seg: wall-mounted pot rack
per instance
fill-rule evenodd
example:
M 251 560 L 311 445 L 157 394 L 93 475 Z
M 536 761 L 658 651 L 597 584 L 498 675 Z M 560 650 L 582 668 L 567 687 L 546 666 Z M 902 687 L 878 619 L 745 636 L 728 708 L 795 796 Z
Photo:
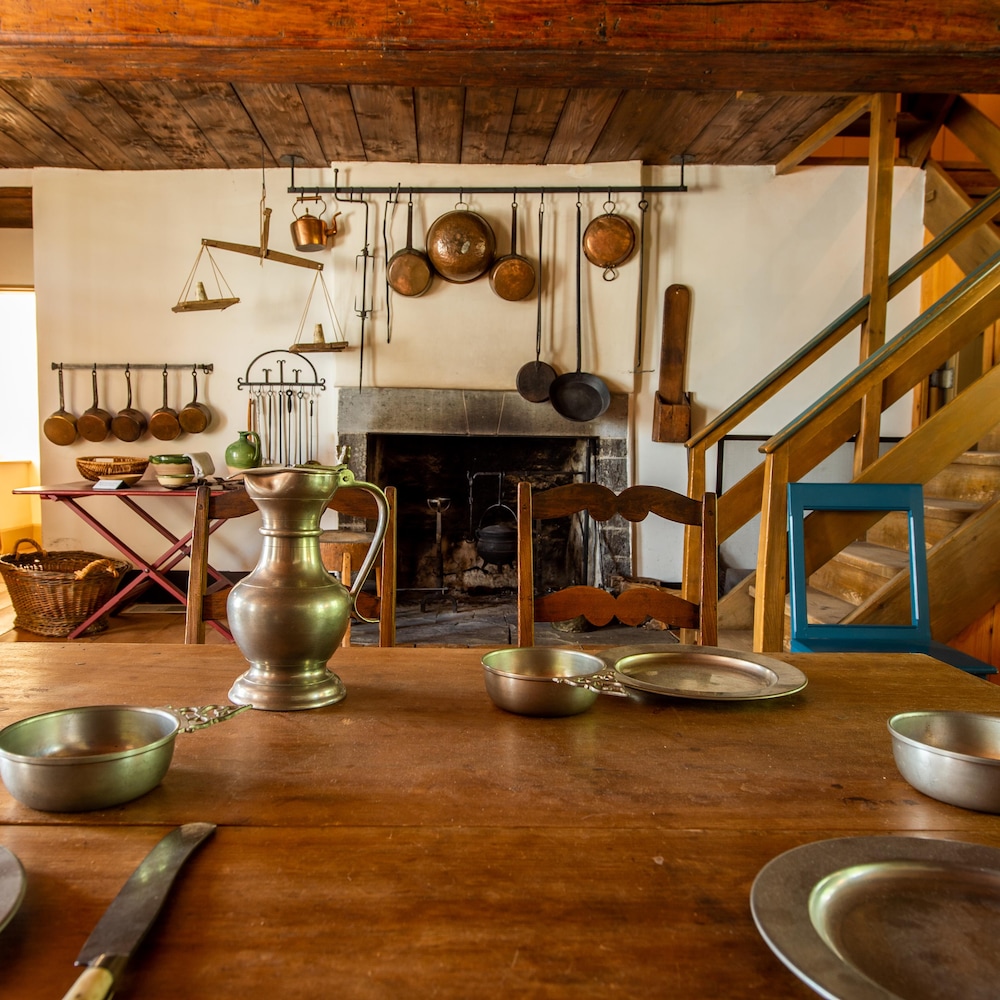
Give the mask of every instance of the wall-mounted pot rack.
M 684 182 L 684 158 L 680 163 L 680 183 L 676 185 L 624 186 L 605 185 L 593 186 L 536 186 L 530 185 L 482 186 L 404 186 L 408 194 L 457 194 L 461 196 L 472 194 L 509 194 L 516 188 L 518 193 L 536 193 L 546 196 L 553 194 L 605 194 L 610 199 L 611 191 L 617 194 L 634 193 L 644 196 L 661 193 L 685 193 L 689 190 Z M 365 195 L 388 194 L 398 194 L 401 186 L 382 187 L 376 186 L 340 186 L 338 182 L 339 168 L 334 168 L 334 186 L 295 186 L 295 161 L 301 157 L 292 155 L 281 157 L 290 164 L 290 182 L 287 192 L 293 194 L 332 194 L 339 199 L 342 195 L 352 199 L 356 195 L 362 200 Z
M 172 370 L 182 370 L 186 371 L 199 370 L 206 374 L 214 372 L 214 364 L 210 363 L 183 364 L 179 363 L 154 364 L 150 363 L 74 363 L 52 362 L 51 367 L 52 371 L 65 370 L 85 370 L 89 371 L 98 370 L 153 370 L 157 371 Z

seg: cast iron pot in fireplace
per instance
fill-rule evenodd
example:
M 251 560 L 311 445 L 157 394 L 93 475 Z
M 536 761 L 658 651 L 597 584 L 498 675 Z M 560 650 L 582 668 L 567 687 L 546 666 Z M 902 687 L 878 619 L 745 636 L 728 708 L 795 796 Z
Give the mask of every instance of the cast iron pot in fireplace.
M 510 508 L 503 504 L 496 504 L 487 509 L 476 532 L 477 552 L 484 562 L 500 566 L 511 563 L 516 559 L 517 545 L 517 525 L 516 516 Z

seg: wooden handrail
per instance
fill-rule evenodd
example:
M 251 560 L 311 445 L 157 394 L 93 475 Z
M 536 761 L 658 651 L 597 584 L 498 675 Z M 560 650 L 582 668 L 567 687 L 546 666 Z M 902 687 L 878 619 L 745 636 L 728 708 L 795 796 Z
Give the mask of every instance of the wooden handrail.
M 689 449 L 699 446 L 706 449 L 716 443 L 840 341 L 864 320 L 869 306 L 869 296 L 863 296 L 832 322 L 688 440 L 687 445 Z M 975 228 L 989 221 L 1000 212 L 1000 187 L 960 218 L 893 272 L 889 278 L 889 296 L 894 297 L 927 271 Z
M 959 301 L 963 302 L 966 311 L 982 298 L 1000 287 L 1000 251 L 963 279 L 939 300 L 880 348 L 816 402 L 760 446 L 759 450 L 765 454 L 772 452 L 784 445 L 838 402 L 857 397 L 859 388 L 863 383 L 884 382 L 888 372 L 877 373 L 891 367 L 893 358 L 934 325 L 940 322 L 943 315 Z

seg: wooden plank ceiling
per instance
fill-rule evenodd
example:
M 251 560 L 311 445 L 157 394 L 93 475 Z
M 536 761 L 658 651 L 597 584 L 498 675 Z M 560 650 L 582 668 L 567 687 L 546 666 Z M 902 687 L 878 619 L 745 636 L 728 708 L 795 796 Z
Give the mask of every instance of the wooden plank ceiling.
M 275 0 L 187 0 L 183 5 L 114 0 L 82 6 L 73 0 L 6 0 L 0 26 L 0 167 L 135 170 L 247 168 L 280 164 L 293 154 L 304 168 L 350 161 L 500 164 L 577 164 L 629 160 L 646 163 L 775 164 L 861 93 L 904 92 L 900 129 L 905 138 L 932 128 L 940 94 L 1000 90 L 1000 23 L 985 3 L 966 0 L 839 0 L 819 5 L 811 0 L 725 0 L 579 3 L 568 0 L 488 0 L 459 4 L 421 0 L 280 3 Z

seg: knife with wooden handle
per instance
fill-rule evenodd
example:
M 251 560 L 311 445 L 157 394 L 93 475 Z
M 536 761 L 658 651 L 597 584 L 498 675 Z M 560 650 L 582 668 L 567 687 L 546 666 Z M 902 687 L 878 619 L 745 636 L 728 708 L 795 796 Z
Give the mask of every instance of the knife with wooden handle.
M 198 846 L 215 831 L 215 825 L 210 823 L 191 823 L 176 828 L 159 842 L 139 865 L 111 903 L 85 943 L 74 964 L 87 966 L 63 1000 L 104 1000 L 111 996 L 131 955 L 140 943 L 157 916 L 181 867 Z

